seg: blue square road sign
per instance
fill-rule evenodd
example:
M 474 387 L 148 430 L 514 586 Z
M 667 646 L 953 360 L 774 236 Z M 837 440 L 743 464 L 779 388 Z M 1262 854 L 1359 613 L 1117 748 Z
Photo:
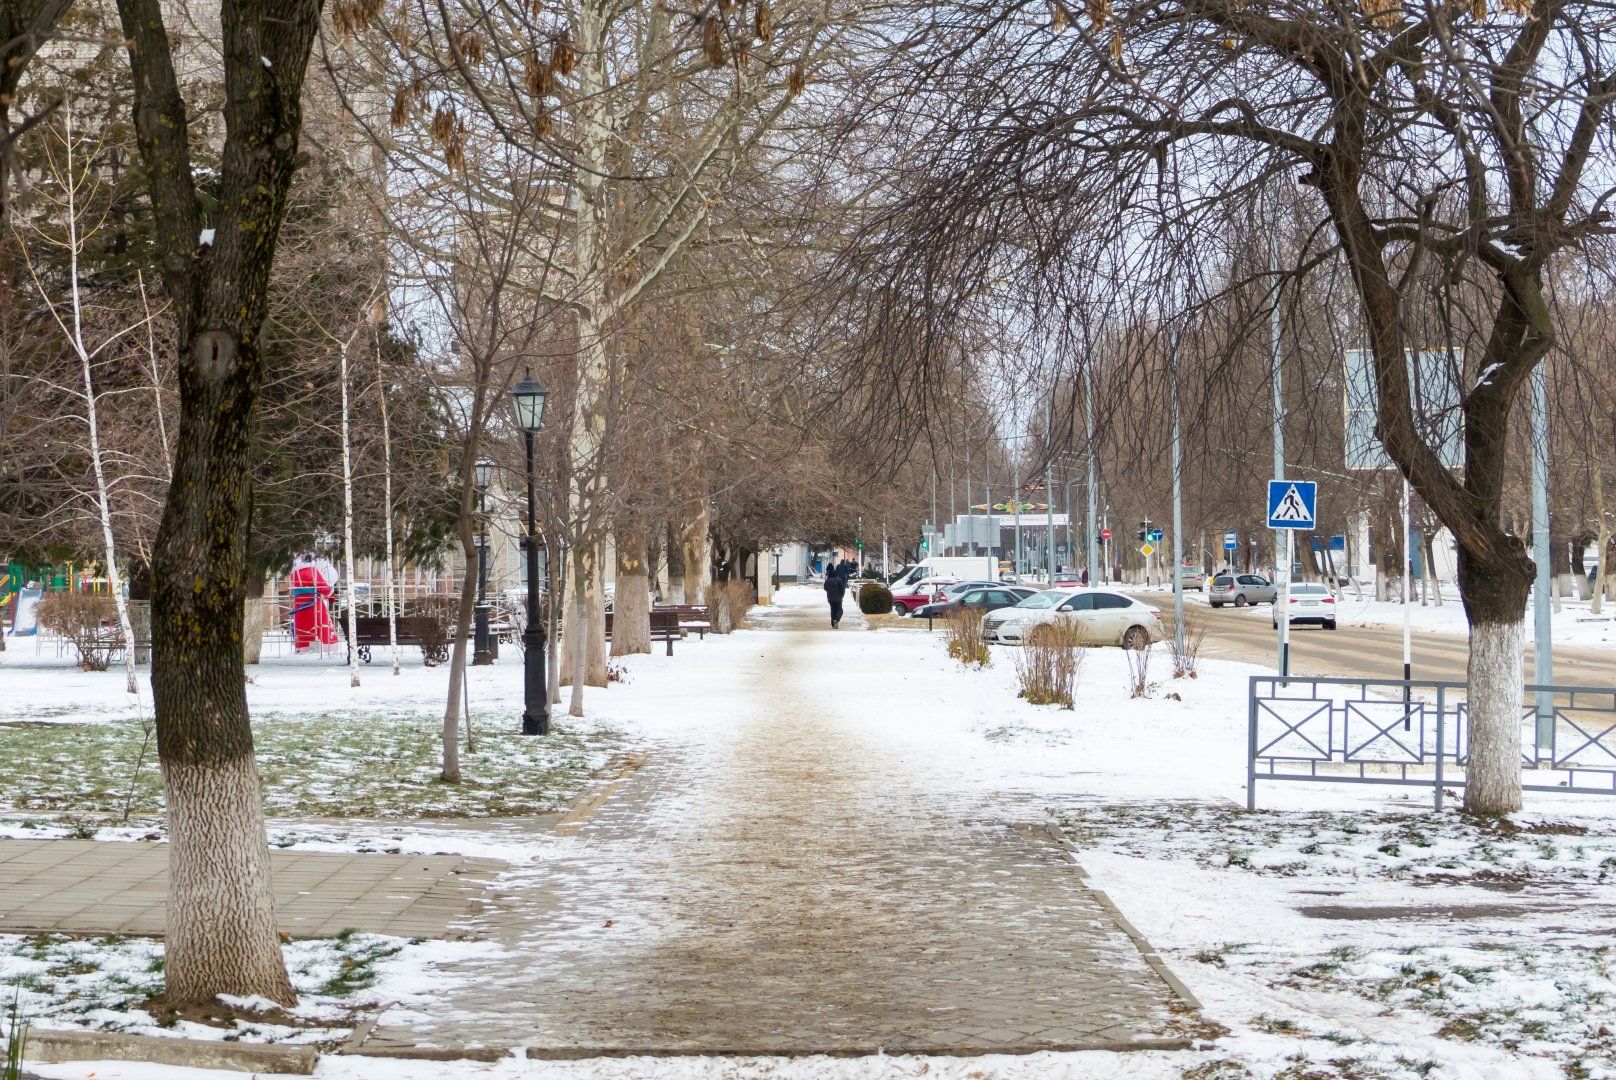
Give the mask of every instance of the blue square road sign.
M 1310 531 L 1316 528 L 1317 515 L 1316 511 L 1317 487 L 1316 482 L 1281 480 L 1270 480 L 1268 487 L 1267 524 L 1270 529 L 1283 529 Z

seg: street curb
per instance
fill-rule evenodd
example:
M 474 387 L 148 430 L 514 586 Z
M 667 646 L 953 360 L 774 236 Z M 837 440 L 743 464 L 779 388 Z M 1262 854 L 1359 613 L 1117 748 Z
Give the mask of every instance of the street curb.
M 1163 960 L 1149 941 L 1127 918 L 1107 894 L 1092 884 L 1078 859 L 1073 845 L 1057 824 L 1047 824 L 1041 828 L 1069 857 L 1088 889 L 1133 943 L 1145 962 L 1180 1000 L 1187 1007 L 1197 1012 L 1203 1012 L 1203 1007 L 1199 1000 Z
M 865 1045 L 835 1045 L 804 1050 L 801 1046 L 764 1043 L 742 1044 L 721 1049 L 649 1045 L 626 1047 L 526 1047 L 523 1053 L 528 1060 L 561 1061 L 639 1057 L 679 1058 L 686 1057 L 773 1057 L 792 1059 L 811 1057 L 860 1058 L 877 1056 L 974 1057 L 994 1055 L 1023 1056 L 1039 1053 L 1182 1051 L 1197 1048 L 1196 1039 L 1183 1037 L 1139 1040 L 1096 1040 L 1014 1046 L 929 1046 L 925 1044 Z
M 38 1064 L 109 1060 L 142 1062 L 207 1069 L 221 1069 L 253 1073 L 312 1074 L 319 1055 L 314 1047 L 187 1039 L 100 1032 L 45 1030 L 35 1028 L 28 1031 L 24 1048 L 25 1060 Z

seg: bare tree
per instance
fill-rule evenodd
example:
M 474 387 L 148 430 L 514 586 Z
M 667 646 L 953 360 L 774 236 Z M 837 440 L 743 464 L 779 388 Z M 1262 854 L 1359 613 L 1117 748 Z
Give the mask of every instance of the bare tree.
M 176 1003 L 208 1001 L 220 994 L 256 995 L 285 1004 L 296 1000 L 279 947 L 259 779 L 245 697 L 241 633 L 245 587 L 251 428 L 261 374 L 257 340 L 266 312 L 269 274 L 298 153 L 302 84 L 321 9 L 318 0 L 223 0 L 221 7 L 225 127 L 217 208 L 206 208 L 197 190 L 189 141 L 191 116 L 180 90 L 160 0 L 118 0 L 134 83 L 132 116 L 155 220 L 155 245 L 176 320 L 181 414 L 168 499 L 153 559 L 153 682 L 159 751 L 169 816 L 170 875 L 165 973 L 168 997 Z

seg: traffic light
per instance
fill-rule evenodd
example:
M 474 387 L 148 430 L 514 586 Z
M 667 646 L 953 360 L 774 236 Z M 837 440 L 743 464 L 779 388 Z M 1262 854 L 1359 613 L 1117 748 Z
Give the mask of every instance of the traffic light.
M 926 551 L 929 547 L 929 543 L 927 539 L 922 539 L 919 546 L 921 551 Z

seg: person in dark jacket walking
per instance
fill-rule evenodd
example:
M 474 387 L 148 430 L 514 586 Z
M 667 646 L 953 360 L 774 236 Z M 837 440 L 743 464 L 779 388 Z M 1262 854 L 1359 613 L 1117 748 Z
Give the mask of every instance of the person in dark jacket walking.
M 856 565 L 850 560 L 844 558 L 835 563 L 827 564 L 824 587 L 829 604 L 832 629 L 837 628 L 843 615 L 843 602 L 849 581 L 856 571 Z

